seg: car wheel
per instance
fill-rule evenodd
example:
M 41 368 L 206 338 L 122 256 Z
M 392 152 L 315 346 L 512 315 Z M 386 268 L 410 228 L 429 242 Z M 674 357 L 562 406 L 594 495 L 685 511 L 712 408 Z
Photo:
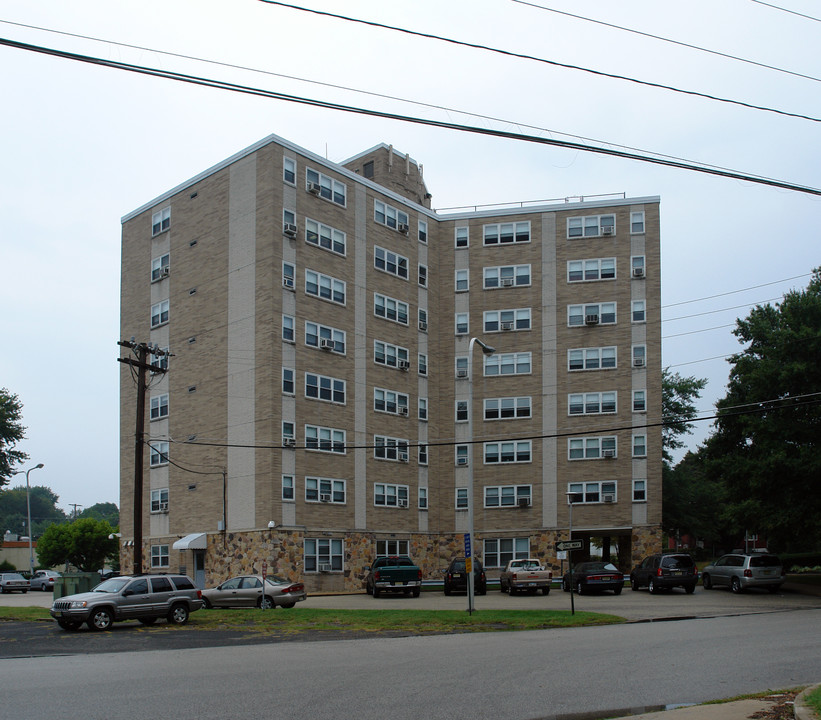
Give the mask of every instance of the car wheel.
M 739 579 L 737 577 L 733 577 L 731 581 L 731 591 L 736 594 L 741 592 L 741 587 Z
M 294 602 L 291 602 L 287 603 L 283 603 L 283 604 L 279 606 L 286 609 L 290 609 L 294 607 L 296 603 Z
M 82 624 L 80 621 L 65 619 L 61 618 L 57 620 L 58 626 L 64 630 L 71 631 L 75 631 L 79 629 Z
M 263 609 L 271 609 L 275 608 L 275 604 L 273 600 L 270 596 L 265 596 L 260 598 L 257 604 L 257 607 Z
M 414 588 L 412 592 L 412 596 L 417 599 L 420 595 L 421 589 L 419 588 Z
M 507 589 L 508 592 L 510 596 L 514 596 L 517 592 L 513 585 L 509 585 Z
M 139 622 L 144 625 L 149 626 L 155 624 L 155 623 L 157 619 L 156 617 L 142 617 L 144 618 L 139 618 Z
M 207 609 L 213 609 L 213 606 L 211 602 L 205 597 L 203 597 L 204 608 Z
M 478 591 L 479 596 L 480 595 L 485 595 L 487 594 L 487 590 L 486 587 L 485 587 Z
M 377 589 L 374 584 L 372 591 L 372 596 L 375 598 L 379 598 L 381 594 L 381 591 Z
M 450 596 L 452 591 L 450 587 L 447 585 L 445 585 L 444 588 L 444 593 L 446 596 Z
M 702 578 L 702 585 L 705 590 L 709 590 L 713 588 L 712 581 L 709 574 L 704 574 Z
M 577 581 L 576 588 L 576 590 L 577 594 L 581 596 L 583 593 L 583 585 L 581 581 Z
M 189 610 L 184 604 L 176 604 L 171 609 L 167 617 L 168 622 L 177 625 L 183 625 L 187 623 L 189 618 Z
M 652 594 L 658 593 L 659 589 L 656 584 L 654 579 L 651 578 L 649 581 L 648 588 L 649 592 Z
M 89 629 L 96 631 L 101 631 L 108 630 L 113 622 L 113 616 L 111 610 L 104 608 L 100 608 L 93 611 L 87 622 Z
M 685 592 L 688 594 L 693 594 L 695 590 L 695 584 L 693 584 L 685 586 Z
M 547 596 L 550 592 L 550 588 L 548 587 L 543 587 L 542 590 L 543 595 Z
M 635 578 L 631 577 L 630 580 L 630 586 L 632 591 L 637 591 L 639 590 L 639 586 L 638 582 Z
M 619 587 L 614 588 L 614 595 L 620 595 L 622 591 L 622 587 L 619 586 Z
M 507 592 L 507 588 L 504 583 L 500 581 L 500 592 L 505 593 Z

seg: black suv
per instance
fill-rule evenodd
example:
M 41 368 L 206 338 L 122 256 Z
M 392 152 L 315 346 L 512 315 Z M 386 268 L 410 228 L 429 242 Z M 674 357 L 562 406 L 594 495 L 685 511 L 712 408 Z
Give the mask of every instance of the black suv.
M 694 592 L 698 579 L 698 570 L 691 556 L 681 553 L 672 553 L 668 554 L 657 554 L 646 557 L 630 574 L 631 589 L 635 591 L 646 585 L 651 593 L 655 593 L 663 589 L 671 589 L 675 587 L 682 587 L 689 594 Z
M 444 572 L 444 594 L 449 595 L 454 591 L 460 591 L 467 592 L 468 575 L 466 571 L 466 567 L 465 558 L 454 558 Z M 474 593 L 481 595 L 485 595 L 487 591 L 487 587 L 486 576 L 481 562 L 474 558 L 472 561 L 473 565 L 474 583 Z
M 64 630 L 77 630 L 85 622 L 91 630 L 108 630 L 113 622 L 128 620 L 138 620 L 145 625 L 150 625 L 160 618 L 166 618 L 170 624 L 184 625 L 188 620 L 190 612 L 200 609 L 203 604 L 201 593 L 187 576 L 175 574 L 163 575 L 138 575 L 113 577 L 100 583 L 89 592 L 61 597 L 53 602 L 50 614 Z

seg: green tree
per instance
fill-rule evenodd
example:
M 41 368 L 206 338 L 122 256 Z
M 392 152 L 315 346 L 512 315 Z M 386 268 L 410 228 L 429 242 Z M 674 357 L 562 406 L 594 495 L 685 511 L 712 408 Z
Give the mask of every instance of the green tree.
M 42 534 L 49 525 L 66 521 L 66 515 L 57 505 L 59 498 L 51 489 L 45 486 L 32 486 L 29 493 L 31 509 L 33 537 L 35 538 Z M 24 484 L 12 488 L 0 489 L 0 528 L 3 532 L 7 530 L 19 535 L 28 534 L 29 530 L 26 525 L 27 519 L 26 488 Z
M 28 454 L 15 449 L 16 444 L 25 438 L 25 427 L 21 424 L 22 404 L 16 395 L 11 393 L 6 388 L 0 388 L 0 487 L 6 485 L 12 475 L 14 465 L 21 463 L 28 459 Z
M 82 518 L 69 523 L 50 526 L 38 541 L 37 551 L 42 566 L 57 566 L 68 563 L 85 572 L 93 572 L 103 567 L 107 559 L 118 552 L 118 539 L 108 537 L 115 531 L 107 521 L 99 521 L 92 518 Z
M 681 437 L 692 432 L 690 422 L 697 416 L 697 409 L 695 405 L 707 383 L 707 379 L 700 379 L 693 376 L 684 377 L 677 373 L 671 373 L 669 368 L 664 368 L 662 376 L 662 414 L 664 422 L 662 429 L 662 438 L 663 458 L 666 465 L 672 465 L 672 451 L 682 448 L 685 444 Z
M 97 503 L 83 510 L 79 515 L 80 518 L 90 517 L 99 520 L 106 520 L 113 527 L 119 527 L 119 510 L 116 504 L 108 502 Z
M 710 450 L 710 473 L 727 484 L 731 519 L 736 528 L 765 535 L 773 550 L 816 549 L 821 545 L 821 384 L 821 270 L 816 269 L 806 290 L 788 292 L 780 304 L 756 306 L 745 320 L 738 320 L 734 333 L 747 348 L 731 358 L 732 367 L 726 396 L 717 403 L 719 416 Z

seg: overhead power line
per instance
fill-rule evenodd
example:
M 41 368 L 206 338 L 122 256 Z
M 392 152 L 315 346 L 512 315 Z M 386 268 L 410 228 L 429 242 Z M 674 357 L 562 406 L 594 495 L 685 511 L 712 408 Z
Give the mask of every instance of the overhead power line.
M 764 2 L 761 0 L 751 0 L 751 1 L 780 11 L 798 16 L 807 19 L 818 22 L 821 22 L 821 19 L 791 10 L 770 3 Z
M 404 115 L 345 105 L 287 94 L 200 77 L 68 52 L 0 38 L 0 45 L 90 64 L 208 87 L 327 109 L 476 134 L 552 146 L 583 152 L 588 152 L 686 170 L 785 189 L 821 197 L 821 189 L 734 171 L 696 165 L 689 163 L 578 143 L 517 133 L 510 131 L 490 129 Z
M 551 60 L 527 54 L 514 52 L 480 44 L 468 42 L 376 22 L 299 6 L 274 0 L 260 0 L 260 2 L 323 16 L 393 31 L 503 55 L 587 73 L 603 77 L 634 83 L 640 85 L 703 98 L 719 102 L 737 105 L 748 108 L 821 123 L 819 118 L 726 98 L 705 93 L 638 79 Z
M 645 37 L 733 60 L 782 73 L 814 81 L 821 82 L 821 78 L 816 77 L 778 67 L 703 47 L 622 26 L 556 9 L 524 0 L 512 0 L 512 2 L 542 10 L 596 24 Z

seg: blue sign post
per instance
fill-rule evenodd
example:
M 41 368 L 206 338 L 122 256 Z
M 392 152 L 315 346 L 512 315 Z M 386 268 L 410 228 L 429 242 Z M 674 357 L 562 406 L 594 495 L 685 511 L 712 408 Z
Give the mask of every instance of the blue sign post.
M 474 607 L 474 580 L 472 564 L 472 558 L 471 537 L 470 533 L 465 533 L 464 536 L 465 560 L 465 569 L 467 574 L 468 606 L 468 610 L 469 614 L 472 614 Z

